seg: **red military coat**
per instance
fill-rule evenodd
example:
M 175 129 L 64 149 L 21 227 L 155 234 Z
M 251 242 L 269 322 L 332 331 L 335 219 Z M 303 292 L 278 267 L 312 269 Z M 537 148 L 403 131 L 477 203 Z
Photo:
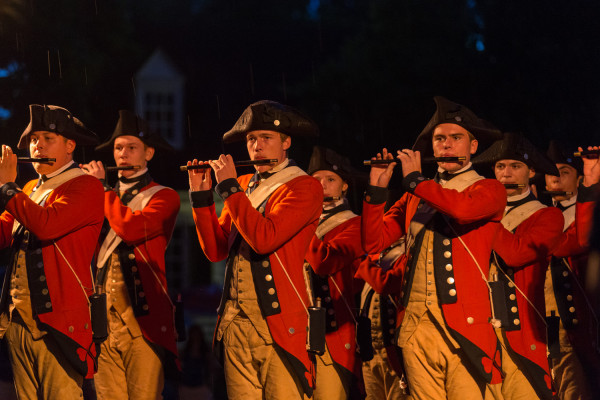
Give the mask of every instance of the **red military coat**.
M 582 195 L 581 189 L 577 199 L 575 221 L 565 230 L 557 247 L 553 252 L 553 256 L 567 261 L 570 270 L 565 266 L 558 264 L 565 270 L 561 273 L 553 273 L 558 278 L 553 280 L 555 298 L 560 311 L 560 317 L 568 335 L 569 340 L 581 362 L 592 386 L 598 387 L 600 379 L 600 367 L 599 340 L 600 328 L 592 313 L 585 289 L 585 284 L 588 262 L 588 238 L 593 219 L 593 215 L 595 203 L 591 197 Z
M 95 350 L 92 341 L 92 333 L 88 297 L 94 292 L 91 274 L 91 261 L 103 221 L 102 202 L 103 189 L 98 179 L 83 174 L 62 184 L 49 194 L 43 206 L 38 205 L 28 197 L 38 181 L 31 181 L 25 185 L 23 192 L 19 192 L 10 199 L 6 205 L 6 210 L 0 217 L 0 248 L 11 246 L 13 240 L 12 231 L 15 219 L 40 240 L 43 263 L 43 276 L 47 286 L 51 312 L 34 313 L 34 318 L 41 324 L 40 329 L 49 331 L 78 372 L 89 378 L 93 377 Z M 2 297 L 3 301 L 10 293 L 5 281 Z M 35 309 L 35 296 L 39 294 L 32 291 L 32 305 Z
M 323 191 L 320 183 L 315 179 L 307 175 L 294 178 L 278 188 L 270 195 L 263 210 L 259 211 L 254 208 L 245 193 L 252 175 L 238 176 L 239 190 L 236 183 L 222 182 L 236 188 L 235 192 L 228 191 L 220 217 L 217 217 L 214 204 L 199 206 L 193 205 L 193 215 L 201 247 L 209 260 L 215 262 L 227 258 L 230 248 L 229 239 L 233 226 L 256 253 L 268 256 L 279 304 L 275 313 L 271 312 L 265 318 L 274 342 L 285 352 L 295 372 L 307 393 L 312 393 L 313 380 L 311 363 L 306 348 L 306 337 L 308 296 L 306 292 L 303 271 L 304 258 L 310 242 L 314 234 L 322 208 Z M 272 296 L 265 292 L 257 291 L 257 298 Z M 228 293 L 229 278 L 226 277 L 224 295 Z M 273 253 L 276 252 L 284 267 Z M 287 279 L 286 270 L 293 284 Z
M 356 216 L 339 225 L 324 235 L 322 241 L 314 235 L 305 258 L 318 276 L 329 276 L 329 290 L 333 307 L 337 330 L 326 333 L 326 340 L 332 359 L 348 371 L 358 377 L 360 373 L 358 360 L 356 356 L 356 338 L 355 319 L 348 308 L 355 309 L 354 296 L 356 289 L 354 285 L 354 273 L 359 260 L 363 253 L 360 238 L 360 216 Z M 342 294 L 338 290 L 331 280 L 335 281 Z
M 515 290 L 516 300 L 509 300 L 509 321 L 520 321 L 502 329 L 511 349 L 520 357 L 532 385 L 541 398 L 550 398 L 552 387 L 547 354 L 547 343 L 545 319 L 545 306 L 544 285 L 549 256 L 562 236 L 564 222 L 561 211 L 553 207 L 545 207 L 535 212 L 517 226 L 514 233 L 502 228 L 494 245 L 494 250 L 504 261 L 508 267 L 505 271 L 519 290 Z M 534 366 L 526 361 L 534 362 Z M 512 309 L 516 304 L 516 311 Z M 529 304 L 527 298 L 533 305 Z
M 440 280 L 437 290 L 446 325 L 459 343 L 481 378 L 492 383 L 500 382 L 500 373 L 492 366 L 497 350 L 497 339 L 493 328 L 489 322 L 491 315 L 488 288 L 485 281 L 489 272 L 489 260 L 492 246 L 505 207 L 506 195 L 504 187 L 496 180 L 482 179 L 472 184 L 461 192 L 453 189 L 447 189 L 432 180 L 427 180 L 419 172 L 405 176 L 404 183 L 409 191 L 384 214 L 384 198 L 376 199 L 377 204 L 372 204 L 373 198 L 368 194 L 363 205 L 362 226 L 362 239 L 364 250 L 370 254 L 379 253 L 388 247 L 395 241 L 409 232 L 410 223 L 418 209 L 421 199 L 438 213 L 448 217 L 452 228 L 442 222 L 435 232 L 446 237 L 438 246 L 434 235 L 434 259 L 442 260 L 448 255 L 449 264 L 438 262 L 442 272 L 446 265 L 450 265 L 451 280 Z M 406 304 L 411 284 L 405 277 L 403 296 Z M 479 269 L 461 241 L 454 235 L 455 230 L 478 262 Z M 408 265 L 413 255 L 409 255 Z
M 176 338 L 174 322 L 174 309 L 167 292 L 166 272 L 164 255 L 173 231 L 180 206 L 179 195 L 173 189 L 167 188 L 155 193 L 145 207 L 139 211 L 134 211 L 123 204 L 117 194 L 113 191 L 106 191 L 104 195 L 104 213 L 111 227 L 120 238 L 128 245 L 134 247 L 133 252 L 143 288 L 143 293 L 148 306 L 149 314 L 136 317 L 144 337 L 149 341 L 164 348 L 177 357 Z M 159 185 L 153 182 L 139 190 L 142 192 Z

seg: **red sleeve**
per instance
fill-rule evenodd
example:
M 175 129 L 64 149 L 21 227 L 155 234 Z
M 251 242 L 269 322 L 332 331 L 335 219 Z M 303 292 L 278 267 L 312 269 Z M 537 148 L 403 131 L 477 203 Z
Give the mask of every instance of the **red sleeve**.
M 360 217 L 355 217 L 341 225 L 339 230 L 331 232 L 332 236 L 330 240 L 326 234 L 324 240 L 320 240 L 315 234 L 311 241 L 306 255 L 306 259 L 317 274 L 323 276 L 332 274 L 352 264 L 354 260 L 362 255 L 362 248 L 360 242 Z
M 404 227 L 407 211 L 407 206 L 410 196 L 406 194 L 392 206 L 388 212 L 384 214 L 384 210 L 385 204 L 371 204 L 367 202 L 363 202 L 363 211 L 361 223 L 361 236 L 362 246 L 365 252 L 369 254 L 378 254 L 390 246 L 406 233 Z
M 12 230 L 14 222 L 14 217 L 9 213 L 5 211 L 0 216 L 0 249 L 10 246 L 12 239 Z
M 561 212 L 557 208 L 551 207 L 547 207 L 536 212 L 525 221 L 521 223 L 514 234 L 503 227 L 500 227 L 494 243 L 493 249 L 509 266 L 518 267 L 531 264 L 540 259 L 545 258 L 554 251 L 562 235 L 564 220 Z
M 130 208 L 124 205 L 114 191 L 107 191 L 105 194 L 105 201 L 104 205 L 105 215 L 109 222 L 111 227 L 127 244 L 132 245 L 146 241 L 160 235 L 170 235 L 172 230 L 171 221 L 174 221 L 180 207 L 180 200 L 177 192 L 169 188 L 158 191 L 154 194 L 148 203 L 142 210 L 134 211 Z
M 273 193 L 267 203 L 267 209 L 264 216 L 254 208 L 244 192 L 235 193 L 226 198 L 225 203 L 228 208 L 231 219 L 248 244 L 259 254 L 266 254 L 271 253 L 279 248 L 293 237 L 306 226 L 317 220 L 321 212 L 323 193 L 321 184 L 315 179 L 309 176 L 302 176 L 288 182 Z
M 70 180 L 60 186 L 49 195 L 53 198 L 48 206 L 40 206 L 33 201 L 23 192 L 17 193 L 7 204 L 6 211 L 10 212 L 15 218 L 41 240 L 50 240 L 59 238 L 73 231 L 88 225 L 97 223 L 97 215 L 88 211 L 91 209 L 102 208 L 103 194 L 103 187 L 99 180 L 91 176 L 85 175 Z
M 596 202 L 592 201 L 587 202 L 576 202 L 576 215 L 575 219 L 576 227 L 576 233 L 578 241 L 580 246 L 586 248 L 589 246 L 589 239 L 591 232 L 593 224 L 593 218 L 594 210 Z
M 193 208 L 193 216 L 200 244 L 207 258 L 212 262 L 220 261 L 226 258 L 228 254 L 228 239 L 231 229 L 231 220 L 227 205 L 224 206 L 220 218 L 217 217 L 214 203 L 210 206 Z
M 376 292 L 382 295 L 385 295 L 399 292 L 403 282 L 403 273 L 406 262 L 406 256 L 403 254 L 394 264 L 392 268 L 384 272 L 377 263 L 378 256 L 374 255 L 371 255 L 365 258 L 360 264 L 355 274 L 355 278 L 361 279 L 370 284 Z
M 556 248 L 552 254 L 556 257 L 570 257 L 585 253 L 588 251 L 586 247 L 580 245 L 577 235 L 577 226 L 575 221 L 562 234 Z
M 476 182 L 461 192 L 453 189 L 444 188 L 439 184 L 432 180 L 427 180 L 422 182 L 417 185 L 414 191 L 415 195 L 424 200 L 432 207 L 453 219 L 460 224 L 465 224 L 488 220 L 500 220 L 506 204 L 506 190 L 502 184 L 496 180 L 489 179 L 485 179 Z

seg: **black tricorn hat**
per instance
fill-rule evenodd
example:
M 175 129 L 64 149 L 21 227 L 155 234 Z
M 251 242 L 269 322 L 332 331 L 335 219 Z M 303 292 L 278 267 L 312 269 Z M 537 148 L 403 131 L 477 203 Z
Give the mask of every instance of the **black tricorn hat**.
M 550 160 L 551 160 L 556 164 L 566 164 L 572 167 L 577 170 L 578 174 L 582 175 L 583 171 L 583 164 L 582 160 L 578 157 L 574 157 L 573 153 L 569 153 L 565 151 L 565 146 L 560 142 L 556 140 L 551 140 L 546 154 Z
M 157 149 L 161 148 L 166 150 L 173 151 L 173 147 L 169 144 L 159 135 L 153 132 L 146 121 L 129 110 L 119 110 L 119 119 L 112 135 L 109 140 L 96 147 L 96 150 L 104 150 L 111 149 L 115 139 L 121 136 L 133 136 L 138 138 L 146 145 Z
M 501 140 L 494 142 L 489 148 L 473 159 L 473 164 L 481 164 L 494 165 L 497 161 L 508 159 L 520 161 L 527 165 L 538 173 L 559 176 L 559 172 L 554 162 L 547 157 L 544 153 L 540 151 L 528 140 L 522 135 L 510 132 L 506 132 Z
M 229 143 L 240 141 L 245 141 L 247 133 L 256 130 L 269 130 L 285 134 L 294 137 L 318 137 L 319 130 L 317 125 L 313 121 L 298 110 L 292 107 L 268 100 L 263 100 L 254 103 L 248 106 L 231 129 L 223 135 L 223 143 Z
M 490 123 L 478 117 L 469 109 L 461 104 L 455 103 L 441 96 L 435 96 L 434 99 L 437 107 L 433 116 L 417 138 L 413 146 L 413 150 L 418 150 L 423 155 L 432 155 L 432 135 L 435 127 L 441 124 L 448 123 L 459 125 L 468 131 L 480 142 L 480 146 L 483 146 L 482 141 L 486 141 L 490 142 L 502 138 L 501 131 Z
M 21 136 L 18 143 L 17 148 L 22 149 L 27 147 L 28 138 L 29 134 L 38 131 L 44 131 L 56 133 L 74 141 L 79 145 L 96 145 L 99 141 L 98 136 L 93 132 L 84 126 L 82 122 L 71 114 L 67 109 L 52 105 L 46 105 L 30 104 L 30 121 Z
M 348 158 L 341 155 L 331 149 L 321 146 L 314 146 L 313 150 L 307 171 L 308 174 L 311 175 L 316 172 L 322 170 L 332 171 L 341 177 L 346 183 L 350 183 L 353 177 L 355 177 L 361 173 L 353 168 Z

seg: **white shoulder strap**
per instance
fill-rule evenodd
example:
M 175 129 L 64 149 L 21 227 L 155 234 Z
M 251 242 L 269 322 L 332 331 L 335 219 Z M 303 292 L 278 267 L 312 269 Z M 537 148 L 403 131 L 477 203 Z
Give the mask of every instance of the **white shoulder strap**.
M 537 200 L 532 200 L 513 209 L 506 215 L 502 218 L 501 223 L 507 230 L 511 231 L 517 227 L 521 223 L 534 213 L 541 209 L 545 208 L 547 207 Z
M 97 259 L 97 268 L 102 268 L 110 256 L 122 240 L 112 228 L 111 228 L 101 246 Z M 139 192 L 130 202 L 127 206 L 133 211 L 138 211 L 143 209 L 151 199 L 153 195 L 162 190 L 167 188 L 158 184 L 144 191 Z
M 248 196 L 254 208 L 258 208 L 276 189 L 295 178 L 307 174 L 303 170 L 296 166 L 289 166 L 271 176 L 265 180 Z
M 356 216 L 351 210 L 345 210 L 335 214 L 327 219 L 321 224 L 317 228 L 315 234 L 320 240 L 329 232 L 338 226 Z

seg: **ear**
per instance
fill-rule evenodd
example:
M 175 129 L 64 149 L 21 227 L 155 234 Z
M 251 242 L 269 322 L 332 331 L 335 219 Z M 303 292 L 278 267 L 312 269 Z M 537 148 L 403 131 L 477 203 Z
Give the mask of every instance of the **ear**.
M 344 195 L 347 193 L 348 187 L 348 185 L 345 181 L 342 186 L 342 192 Z
M 476 150 L 477 152 L 478 145 L 478 141 L 476 139 L 472 139 L 470 143 L 470 154 L 475 154 Z
M 73 140 L 69 139 L 68 138 L 66 142 L 67 152 L 70 156 L 74 151 L 76 147 L 76 142 Z
M 289 136 L 282 142 L 282 146 L 283 150 L 287 151 L 291 146 L 291 137 Z
M 146 162 L 149 162 L 153 157 L 155 153 L 155 148 L 153 147 L 147 146 L 145 149 L 145 158 Z
M 530 169 L 529 174 L 529 179 L 533 179 L 531 178 L 535 177 L 535 172 L 534 168 L 530 168 L 529 171 Z

